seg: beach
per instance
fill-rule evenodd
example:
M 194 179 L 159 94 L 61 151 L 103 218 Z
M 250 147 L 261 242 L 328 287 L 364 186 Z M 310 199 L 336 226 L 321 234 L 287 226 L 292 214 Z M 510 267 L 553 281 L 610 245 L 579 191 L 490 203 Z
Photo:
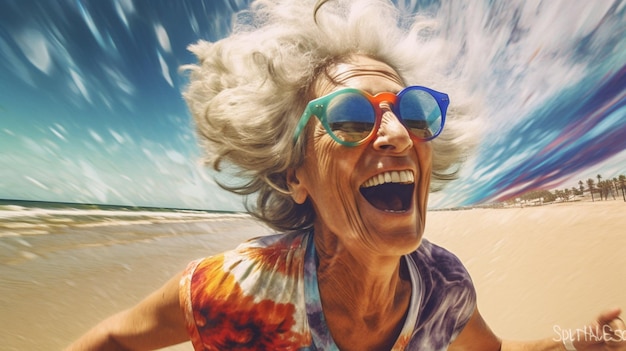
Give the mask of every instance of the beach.
M 267 234 L 271 231 L 243 214 L 178 213 L 174 215 L 156 213 L 108 216 L 105 212 L 86 220 L 78 220 L 86 214 L 30 216 L 41 220 L 21 220 L 13 214 L 0 218 L 0 336 L 3 350 L 56 350 L 61 349 L 100 320 L 120 310 L 131 306 L 164 283 L 193 259 L 233 248 L 240 242 L 256 236 Z M 464 263 L 472 276 L 478 295 L 479 309 L 490 326 L 500 337 L 511 339 L 558 338 L 557 331 L 581 326 L 589 322 L 603 309 L 614 306 L 626 306 L 626 204 L 619 199 L 593 202 L 588 201 L 519 208 L 432 211 L 428 212 L 425 238 L 455 253 Z M 191 350 L 190 344 L 182 344 L 166 350 Z
M 502 338 L 523 340 L 545 337 L 558 337 L 557 330 L 574 330 L 594 320 L 598 313 L 607 308 L 614 307 L 626 308 L 626 201 L 618 200 L 573 202 L 533 207 L 500 209 L 476 209 L 460 211 L 430 212 L 427 218 L 427 237 L 456 254 L 469 270 L 477 290 L 479 310 L 492 329 Z

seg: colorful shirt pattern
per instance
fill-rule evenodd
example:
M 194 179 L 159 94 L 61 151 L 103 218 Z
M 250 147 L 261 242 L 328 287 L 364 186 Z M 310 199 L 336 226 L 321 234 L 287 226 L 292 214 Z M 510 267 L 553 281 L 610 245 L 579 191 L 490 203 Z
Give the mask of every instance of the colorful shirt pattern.
M 312 232 L 295 232 L 257 238 L 242 244 L 234 250 L 190 263 L 181 281 L 180 299 L 186 318 L 188 330 L 195 350 L 338 350 L 327 327 L 321 305 L 316 272 L 316 256 Z M 408 314 L 400 334 L 392 350 L 445 350 L 463 328 L 473 313 L 476 303 L 474 288 L 468 273 L 456 256 L 424 239 L 417 251 L 405 256 L 412 283 L 412 294 Z

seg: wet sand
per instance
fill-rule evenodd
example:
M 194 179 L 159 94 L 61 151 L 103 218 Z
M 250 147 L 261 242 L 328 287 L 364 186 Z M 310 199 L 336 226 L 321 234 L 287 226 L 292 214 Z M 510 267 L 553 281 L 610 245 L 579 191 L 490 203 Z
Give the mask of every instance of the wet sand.
M 502 337 L 512 339 L 555 337 L 554 327 L 573 328 L 588 322 L 602 309 L 613 306 L 626 306 L 626 204 L 619 199 L 602 202 L 585 202 L 550 205 L 539 207 L 428 212 L 426 238 L 457 253 L 471 273 L 478 292 L 480 310 L 493 330 Z M 65 249 L 39 255 L 18 264 L 0 264 L 0 335 L 3 350 L 58 350 L 103 318 L 121 309 L 131 306 L 183 268 L 192 259 L 232 248 L 247 238 L 268 233 L 266 229 L 246 218 L 220 222 L 194 223 L 192 228 L 184 224 L 157 224 L 173 231 L 189 234 L 162 237 L 152 240 Z M 167 350 L 191 350 L 190 345 L 183 344 Z M 21 238 L 27 245 L 30 238 Z
M 60 350 L 99 321 L 116 312 L 132 306 L 163 284 L 187 265 L 191 260 L 232 248 L 251 237 L 267 234 L 268 230 L 249 219 L 231 218 L 226 220 L 186 223 L 164 223 L 138 226 L 100 227 L 105 245 L 96 245 L 92 240 L 88 244 L 47 252 L 37 248 L 36 241 L 50 239 L 37 237 L 2 238 L 6 241 L 17 240 L 27 245 L 27 252 L 38 252 L 30 255 L 30 259 L 16 264 L 0 264 L 0 350 Z M 109 237 L 129 236 L 128 231 L 134 231 L 143 240 L 117 242 Z M 159 237 L 154 240 L 145 239 L 147 231 L 157 232 L 158 226 Z M 168 348 L 168 350 L 192 350 L 191 345 L 182 345 Z M 185 233 L 178 235 L 163 235 L 168 232 Z

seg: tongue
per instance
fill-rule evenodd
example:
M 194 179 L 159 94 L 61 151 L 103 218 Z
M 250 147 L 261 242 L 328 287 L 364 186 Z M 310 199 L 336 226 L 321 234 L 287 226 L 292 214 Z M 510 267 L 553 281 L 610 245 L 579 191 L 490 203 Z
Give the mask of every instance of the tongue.
M 367 197 L 368 201 L 375 207 L 380 210 L 387 211 L 402 211 L 404 208 L 400 196 L 393 194 L 388 193 L 384 196 L 375 196 Z

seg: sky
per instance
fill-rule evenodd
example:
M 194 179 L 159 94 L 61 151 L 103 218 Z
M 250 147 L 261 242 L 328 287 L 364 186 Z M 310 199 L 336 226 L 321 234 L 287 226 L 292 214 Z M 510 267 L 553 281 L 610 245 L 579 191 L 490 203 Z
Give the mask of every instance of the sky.
M 56 1 L 0 0 L 0 198 L 8 199 L 221 210 L 241 210 L 241 199 L 220 189 L 202 164 L 192 121 L 181 95 L 187 80 L 178 67 L 195 61 L 185 47 L 200 39 L 216 41 L 228 34 L 233 13 L 247 7 L 248 0 L 60 0 Z M 431 207 L 465 206 L 507 199 L 532 189 L 570 188 L 601 173 L 604 179 L 626 174 L 626 3 L 622 1 L 472 1 L 396 1 L 405 12 L 424 12 L 442 22 L 442 35 L 458 47 L 457 77 L 471 80 L 487 103 L 480 113 L 482 137 L 477 149 L 461 170 L 460 177 L 441 192 L 431 195 Z

